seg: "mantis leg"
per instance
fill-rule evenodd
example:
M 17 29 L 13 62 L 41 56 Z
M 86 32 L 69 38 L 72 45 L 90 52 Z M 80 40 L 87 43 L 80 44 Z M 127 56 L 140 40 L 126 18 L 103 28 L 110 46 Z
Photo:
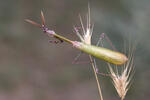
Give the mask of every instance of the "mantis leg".
M 97 46 L 101 45 L 103 48 L 103 40 L 106 39 L 106 40 L 110 45 L 114 51 L 117 51 L 115 47 L 113 45 L 108 36 L 104 33 L 103 32 L 100 36 L 100 37 L 96 45 Z M 110 74 L 108 74 L 100 73 L 98 67 L 97 68 L 95 60 L 94 58 L 94 63 L 97 74 L 99 74 L 105 76 L 110 76 Z
M 80 64 L 91 63 L 90 61 L 78 61 L 78 60 L 82 53 L 83 55 L 83 52 L 82 52 L 80 52 L 75 58 L 72 63 L 73 64 Z
M 49 43 L 56 43 L 54 44 L 62 43 L 64 41 L 59 39 L 57 40 L 49 40 Z
M 100 36 L 100 37 L 96 45 L 96 46 L 101 45 L 103 47 L 102 39 L 103 40 L 104 39 L 106 39 L 106 40 L 110 45 L 114 51 L 118 51 L 117 50 L 112 43 L 108 36 L 104 33 L 103 32 Z

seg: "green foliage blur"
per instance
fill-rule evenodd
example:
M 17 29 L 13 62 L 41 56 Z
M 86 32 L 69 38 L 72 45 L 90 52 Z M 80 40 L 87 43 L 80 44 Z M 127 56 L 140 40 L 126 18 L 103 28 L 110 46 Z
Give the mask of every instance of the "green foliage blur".
M 48 37 L 39 29 L 23 20 L 27 18 L 40 23 L 40 11 L 43 11 L 46 19 L 46 23 L 49 28 L 62 35 L 72 40 L 79 40 L 73 30 L 73 26 L 80 26 L 79 18 L 78 16 L 80 13 L 86 26 L 86 15 L 88 11 L 88 3 L 90 3 L 91 15 L 91 20 L 94 25 L 94 30 L 92 39 L 93 45 L 97 42 L 101 33 L 106 33 L 114 45 L 119 51 L 123 52 L 124 48 L 124 44 L 127 44 L 126 49 L 134 47 L 136 44 L 135 59 L 134 61 L 135 65 L 135 71 L 130 88 L 126 96 L 126 100 L 149 100 L 150 96 L 150 73 L 150 44 L 150 19 L 150 0 L 80 0 L 0 0 L 0 100 L 98 100 L 99 98 L 96 82 L 90 64 L 72 64 L 73 60 L 80 52 L 67 43 L 57 44 L 52 44 L 47 41 L 54 39 Z M 102 85 L 102 89 L 104 100 L 120 100 L 114 87 L 113 86 L 109 77 L 99 76 Z M 97 65 L 99 68 L 100 72 L 107 73 L 108 71 L 108 67 L 106 63 L 97 59 L 96 58 Z M 82 54 L 78 61 L 89 61 L 88 57 L 86 54 Z M 105 47 L 109 46 L 105 40 L 103 43 Z

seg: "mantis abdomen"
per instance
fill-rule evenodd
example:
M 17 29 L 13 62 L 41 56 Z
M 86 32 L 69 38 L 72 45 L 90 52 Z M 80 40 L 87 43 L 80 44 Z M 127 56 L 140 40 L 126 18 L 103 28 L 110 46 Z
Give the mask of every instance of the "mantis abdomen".
M 76 48 L 82 51 L 98 58 L 113 64 L 117 65 L 121 65 L 125 63 L 128 59 L 125 55 L 119 52 L 118 52 L 108 49 L 105 48 L 92 45 L 90 45 L 80 42 L 74 41 L 74 43 L 73 43 Z

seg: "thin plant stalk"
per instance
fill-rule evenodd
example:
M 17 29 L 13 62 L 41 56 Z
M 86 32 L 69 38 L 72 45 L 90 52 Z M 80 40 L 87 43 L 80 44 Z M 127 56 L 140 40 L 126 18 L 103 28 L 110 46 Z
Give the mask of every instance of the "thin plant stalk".
M 89 56 L 91 63 L 92 67 L 95 77 L 97 84 L 99 94 L 100 98 L 100 100 L 104 100 L 103 99 L 101 88 L 100 82 L 98 78 L 97 74 L 93 60 L 91 55 L 89 55 Z

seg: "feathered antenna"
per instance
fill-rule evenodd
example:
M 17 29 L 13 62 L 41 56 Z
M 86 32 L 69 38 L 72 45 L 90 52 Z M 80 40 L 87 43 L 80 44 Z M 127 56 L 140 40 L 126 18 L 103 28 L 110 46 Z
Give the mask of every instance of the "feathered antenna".
M 41 10 L 41 16 L 40 14 L 41 18 L 41 24 L 39 24 L 31 20 L 27 19 L 25 19 L 26 22 L 31 23 L 31 24 L 40 28 L 42 28 L 43 32 L 46 33 L 50 33 L 47 35 L 52 35 L 50 36 L 54 37 L 59 40 L 59 41 L 54 40 L 56 41 L 51 40 L 48 42 L 53 43 L 57 43 L 55 44 L 60 43 L 64 42 L 63 41 L 63 40 L 59 38 L 54 35 L 56 33 L 54 31 L 50 30 L 46 27 L 45 20 L 45 18 L 43 13 Z
M 41 10 L 41 21 L 43 26 L 45 26 L 45 18 L 43 12 Z
M 45 27 L 45 20 L 43 12 L 41 10 L 41 24 L 36 23 L 36 22 L 29 19 L 25 19 L 26 22 L 31 23 L 31 24 L 41 28 L 44 27 Z
M 31 20 L 27 19 L 25 19 L 25 21 L 32 24 L 33 25 L 41 28 L 41 25 Z

